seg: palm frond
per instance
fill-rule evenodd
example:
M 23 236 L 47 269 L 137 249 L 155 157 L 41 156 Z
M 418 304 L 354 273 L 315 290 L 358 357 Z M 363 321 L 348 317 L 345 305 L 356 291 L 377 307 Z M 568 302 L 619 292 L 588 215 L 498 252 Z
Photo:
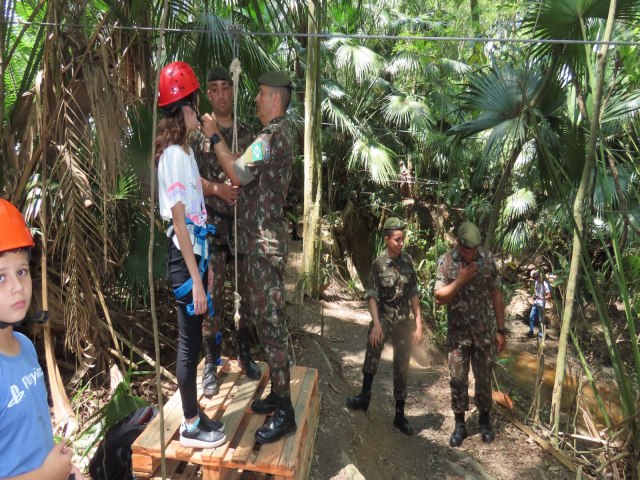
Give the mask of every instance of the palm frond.
M 432 124 L 428 107 L 424 102 L 413 97 L 400 95 L 397 94 L 386 97 L 385 120 L 390 123 L 402 127 L 412 127 L 417 130 L 426 128 Z
M 349 167 L 353 169 L 361 165 L 368 171 L 373 181 L 380 184 L 387 184 L 396 174 L 392 160 L 393 153 L 379 142 L 371 138 L 361 137 L 354 142 L 353 149 L 349 161 Z
M 420 71 L 421 67 L 420 57 L 417 52 L 409 51 L 400 51 L 387 60 L 385 71 L 393 76 L 400 75 L 415 74 Z
M 356 44 L 355 42 L 347 40 L 343 40 L 335 53 L 335 57 L 336 65 L 341 68 L 353 71 L 357 81 L 362 82 L 368 77 L 376 75 L 384 67 L 384 59 L 372 50 L 364 46 Z
M 509 196 L 505 199 L 501 215 L 504 223 L 509 223 L 521 220 L 537 208 L 537 203 L 533 192 L 526 188 L 521 188 Z

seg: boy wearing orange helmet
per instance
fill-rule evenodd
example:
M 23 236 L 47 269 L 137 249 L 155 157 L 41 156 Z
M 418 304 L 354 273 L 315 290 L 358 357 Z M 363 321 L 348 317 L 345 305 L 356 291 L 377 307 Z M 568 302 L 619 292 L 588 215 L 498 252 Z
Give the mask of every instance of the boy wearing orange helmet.
M 66 447 L 64 439 L 57 446 L 54 442 L 43 372 L 39 364 L 34 346 L 26 336 L 14 331 L 14 327 L 24 322 L 30 305 L 32 288 L 29 264 L 30 250 L 35 244 L 20 212 L 8 201 L 0 199 L 0 224 L 3 230 L 0 240 L 0 450 L 2 457 L 0 464 L 0 478 L 7 480 L 64 480 L 68 478 L 83 479 L 82 474 L 72 463 L 72 451 Z
M 209 257 L 207 235 L 215 232 L 215 227 L 206 224 L 207 213 L 205 207 L 202 182 L 193 151 L 188 144 L 189 134 L 197 129 L 199 124 L 196 106 L 197 94 L 200 85 L 195 74 L 189 65 L 183 62 L 172 62 L 163 68 L 160 74 L 158 103 L 164 116 L 159 123 L 155 141 L 159 191 L 159 207 L 161 216 L 172 224 L 166 232 L 169 238 L 168 261 L 168 282 L 172 286 L 176 300 L 179 335 L 176 375 L 181 396 L 184 419 L 181 429 L 180 442 L 183 447 L 213 448 L 226 442 L 223 423 L 208 418 L 199 407 L 197 399 L 197 367 L 202 341 L 202 325 L 205 315 L 213 316 L 213 307 L 210 296 L 206 292 L 208 261 Z

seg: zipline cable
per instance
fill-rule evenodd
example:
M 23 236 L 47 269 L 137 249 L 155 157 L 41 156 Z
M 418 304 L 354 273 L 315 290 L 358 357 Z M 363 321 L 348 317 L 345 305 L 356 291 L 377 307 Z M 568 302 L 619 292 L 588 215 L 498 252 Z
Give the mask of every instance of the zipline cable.
M 327 39 L 378 40 L 394 40 L 411 42 L 416 41 L 451 42 L 505 43 L 516 44 L 549 44 L 582 45 L 633 46 L 640 46 L 640 41 L 614 40 L 556 39 L 548 39 L 489 37 L 443 36 L 399 35 L 365 34 L 323 33 L 274 32 L 254 31 L 247 31 L 238 29 L 237 33 L 226 30 L 213 30 L 198 28 L 166 28 L 164 33 L 196 33 L 216 35 L 233 34 L 248 36 L 285 37 L 310 38 L 315 37 Z M 3 20 L 2 23 L 16 25 L 41 26 L 54 26 L 75 29 L 86 29 L 92 27 L 91 25 L 51 22 L 39 22 L 20 20 Z M 107 28 L 114 30 L 122 30 L 146 32 L 158 32 L 162 29 L 158 27 L 125 26 L 121 25 L 111 25 Z

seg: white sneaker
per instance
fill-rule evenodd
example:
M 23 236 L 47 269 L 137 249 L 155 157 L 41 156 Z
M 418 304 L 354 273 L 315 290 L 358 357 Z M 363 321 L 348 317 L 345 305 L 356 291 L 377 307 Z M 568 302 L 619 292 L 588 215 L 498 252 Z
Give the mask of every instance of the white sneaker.
M 223 422 L 212 419 L 209 418 L 203 411 L 199 409 L 198 413 L 200 420 L 200 422 L 204 422 L 207 428 L 211 430 L 216 430 L 220 432 L 224 432 L 225 427 Z M 181 434 L 185 427 L 184 421 L 180 426 L 180 432 Z
M 201 421 L 199 423 L 193 431 L 189 432 L 184 424 L 180 434 L 180 443 L 182 447 L 201 448 L 214 448 L 223 444 L 226 442 L 226 435 L 219 431 L 211 429 Z

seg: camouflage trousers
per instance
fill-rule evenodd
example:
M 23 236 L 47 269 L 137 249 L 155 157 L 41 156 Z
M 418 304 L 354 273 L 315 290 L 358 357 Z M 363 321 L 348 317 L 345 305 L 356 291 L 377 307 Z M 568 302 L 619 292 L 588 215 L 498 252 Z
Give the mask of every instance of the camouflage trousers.
M 492 344 L 481 346 L 473 346 L 459 345 L 448 350 L 448 363 L 450 375 L 450 383 L 452 402 L 452 410 L 456 413 L 462 413 L 469 410 L 468 381 L 470 363 L 472 368 L 475 380 L 475 404 L 480 412 L 489 412 L 492 407 L 492 396 L 491 383 L 493 363 L 493 355 Z
M 211 318 L 205 319 L 202 328 L 202 334 L 205 341 L 215 336 L 215 333 L 220 330 L 221 322 L 225 317 L 226 312 L 225 291 L 225 281 L 228 275 L 234 289 L 235 289 L 235 277 L 234 273 L 235 263 L 234 258 L 229 249 L 224 246 L 214 244 L 210 246 L 210 257 L 208 275 L 208 291 L 211 295 L 215 311 L 215 315 Z M 247 303 L 246 282 L 247 275 L 245 266 L 244 255 L 239 255 L 238 262 L 238 292 L 242 298 L 240 304 L 240 323 L 239 328 L 241 329 L 250 325 L 249 313 L 246 307 Z
M 248 254 L 244 257 L 247 271 L 246 284 L 249 301 L 247 306 L 251 318 L 254 319 L 260 343 L 265 346 L 265 352 L 270 371 L 272 391 L 280 397 L 290 394 L 290 371 L 288 349 L 288 332 L 286 322 L 284 277 L 286 261 L 286 256 Z
M 401 321 L 393 323 L 381 318 L 380 322 L 383 332 L 383 340 L 374 347 L 368 340 L 365 355 L 364 365 L 362 370 L 363 374 L 370 374 L 375 375 L 378 369 L 380 357 L 385 343 L 390 338 L 392 342 L 393 350 L 393 391 L 394 399 L 399 400 L 405 400 L 407 395 L 407 374 L 411 352 L 411 339 L 414 327 L 414 323 L 410 321 Z M 367 341 L 369 338 L 375 324 L 371 321 L 368 330 Z

